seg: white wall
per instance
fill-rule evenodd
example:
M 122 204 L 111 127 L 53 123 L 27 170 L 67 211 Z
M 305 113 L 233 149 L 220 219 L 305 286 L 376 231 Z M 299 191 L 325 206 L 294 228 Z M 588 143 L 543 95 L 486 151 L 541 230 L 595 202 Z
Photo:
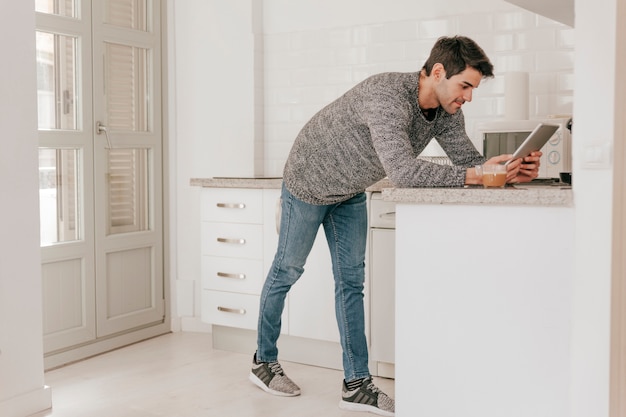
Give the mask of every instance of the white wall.
M 470 2 L 461 0 L 448 0 L 437 3 L 409 0 L 394 0 L 390 2 L 354 0 L 321 0 L 315 1 L 307 0 L 303 1 L 281 0 L 264 0 L 264 33 L 279 33 L 325 29 L 408 20 L 412 18 L 421 19 L 431 19 L 439 17 L 447 17 L 451 15 L 468 15 L 480 10 L 519 10 L 502 1 L 480 0 Z
M 302 126 L 314 113 L 367 76 L 384 71 L 419 71 L 436 39 L 443 35 L 461 34 L 472 37 L 482 46 L 495 65 L 495 78 L 483 81 L 476 92 L 472 103 L 464 107 L 468 134 L 482 151 L 475 129 L 476 122 L 504 117 L 504 74 L 509 71 L 525 71 L 529 73 L 530 118 L 572 113 L 574 46 L 574 29 L 498 0 L 428 2 L 398 0 L 391 2 L 348 0 L 334 2 L 330 0 L 290 2 L 286 0 L 265 0 L 265 175 L 280 176 L 293 140 Z M 439 146 L 432 146 L 425 151 L 430 155 L 444 155 Z
M 43 361 L 41 275 L 39 239 L 37 123 L 34 29 L 35 25 L 33 3 L 20 1 L 4 4 L 0 19 L 0 48 L 3 58 L 0 68 L 0 125 L 2 129 L 2 153 L 0 167 L 0 195 L 4 196 L 0 212 L 0 281 L 0 415 L 4 417 L 21 417 L 51 407 L 50 390 L 44 387 Z
M 616 77 L 623 78 L 623 68 L 616 69 L 616 55 L 620 51 L 616 48 L 617 0 L 605 0 L 599 8 L 597 2 L 585 1 L 576 1 L 576 50 L 575 95 L 573 139 L 573 178 L 576 213 L 576 236 L 572 346 L 572 417 L 608 417 L 610 361 L 611 265 L 613 224 L 612 219 L 612 209 L 625 210 L 617 204 L 613 206 L 613 182 L 614 164 L 624 164 L 623 156 L 613 161 L 613 143 L 625 140 L 615 136 L 615 127 L 624 119 L 623 91 L 616 91 Z M 624 31 L 622 35 L 620 45 L 624 45 Z

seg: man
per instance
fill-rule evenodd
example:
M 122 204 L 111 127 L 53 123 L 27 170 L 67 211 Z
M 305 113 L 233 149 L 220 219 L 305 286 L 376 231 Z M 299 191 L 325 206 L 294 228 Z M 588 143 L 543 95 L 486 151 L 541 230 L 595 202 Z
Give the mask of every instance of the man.
M 343 355 L 344 377 L 340 407 L 347 410 L 367 411 L 386 416 L 394 416 L 395 402 L 373 384 L 368 368 L 368 354 L 365 333 L 363 298 L 365 247 L 367 234 L 366 188 L 387 176 L 396 187 L 415 187 L 460 186 L 482 183 L 474 168 L 478 164 L 493 164 L 507 161 L 512 155 L 501 155 L 486 161 L 475 148 L 466 134 L 461 106 L 469 100 L 483 78 L 493 77 L 493 66 L 481 48 L 468 37 L 441 37 L 434 46 L 428 59 L 419 73 L 383 73 L 368 78 L 317 113 L 303 128 L 296 139 L 285 166 L 281 199 L 281 216 L 278 249 L 261 294 L 257 350 L 254 356 L 250 380 L 264 390 L 276 395 L 297 396 L 301 389 L 287 377 L 277 359 L 277 346 L 285 298 L 290 288 L 300 277 L 319 228 L 323 224 L 331 254 L 335 284 L 335 307 Z M 507 182 L 527 182 L 538 176 L 540 151 L 507 165 Z M 439 165 L 416 159 L 432 138 L 436 138 L 455 166 Z

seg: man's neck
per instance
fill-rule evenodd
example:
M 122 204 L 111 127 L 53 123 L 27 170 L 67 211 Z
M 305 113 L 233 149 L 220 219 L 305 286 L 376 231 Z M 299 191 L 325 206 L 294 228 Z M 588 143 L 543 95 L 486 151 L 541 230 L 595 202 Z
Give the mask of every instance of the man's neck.
M 425 72 L 422 68 L 419 78 L 418 101 L 419 108 L 424 111 L 428 111 L 432 109 L 437 109 L 440 104 L 437 99 L 434 90 L 433 80 L 430 77 L 426 76 Z

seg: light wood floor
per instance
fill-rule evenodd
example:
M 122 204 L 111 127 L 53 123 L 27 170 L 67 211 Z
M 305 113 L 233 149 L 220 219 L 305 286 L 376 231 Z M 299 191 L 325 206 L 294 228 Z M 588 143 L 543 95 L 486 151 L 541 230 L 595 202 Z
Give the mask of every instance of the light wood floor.
M 52 388 L 53 409 L 35 416 L 70 417 L 210 417 L 214 416 L 271 417 L 339 417 L 356 417 L 373 416 L 373 414 L 343 411 L 338 408 L 343 375 L 340 371 L 281 361 L 286 373 L 302 388 L 300 397 L 277 397 L 266 393 L 248 381 L 251 356 L 211 349 L 211 334 L 180 332 L 162 336 L 47 372 L 44 380 Z M 375 378 L 376 384 L 390 396 L 394 397 L 394 380 Z

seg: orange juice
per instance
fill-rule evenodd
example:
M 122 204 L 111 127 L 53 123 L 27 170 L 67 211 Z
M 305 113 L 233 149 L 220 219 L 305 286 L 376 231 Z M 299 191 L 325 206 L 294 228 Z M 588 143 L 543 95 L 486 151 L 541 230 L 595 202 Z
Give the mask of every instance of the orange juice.
M 484 173 L 482 178 L 484 187 L 486 188 L 497 187 L 501 188 L 505 186 L 507 173 L 505 172 L 497 172 L 493 173 Z

